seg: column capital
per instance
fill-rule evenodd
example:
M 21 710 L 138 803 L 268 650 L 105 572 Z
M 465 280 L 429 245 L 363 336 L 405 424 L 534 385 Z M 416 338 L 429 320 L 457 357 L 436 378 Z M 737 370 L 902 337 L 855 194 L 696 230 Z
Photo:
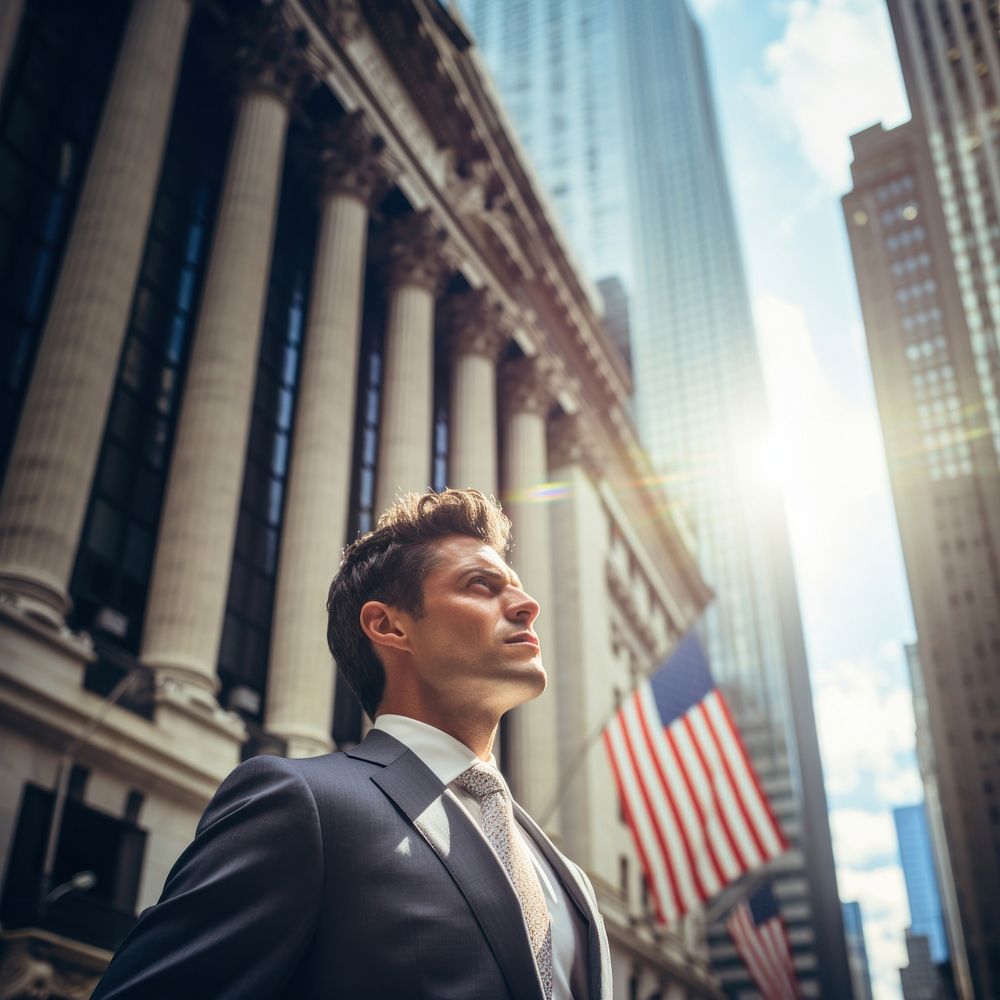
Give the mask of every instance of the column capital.
M 391 289 L 404 284 L 413 284 L 426 289 L 437 295 L 447 277 L 454 268 L 453 251 L 447 232 L 429 209 L 392 219 L 374 240 L 374 253 L 381 261 L 385 281 Z
M 480 216 L 487 211 L 487 207 L 490 201 L 490 189 L 496 182 L 495 170 L 490 162 L 484 159 L 460 159 L 459 154 L 449 149 L 447 156 L 447 185 L 449 193 L 449 200 L 460 215 Z
M 358 0 L 319 0 L 319 7 L 322 13 L 322 23 L 338 42 L 343 45 L 355 40 L 361 36 L 363 29 L 363 17 Z
M 595 482 L 603 478 L 607 465 L 607 456 L 605 451 L 595 439 L 592 429 L 588 428 L 586 419 L 581 413 L 571 414 L 563 413 L 550 422 L 547 427 L 548 435 L 547 445 L 550 467 L 555 468 L 564 465 L 580 465 Z
M 472 354 L 484 356 L 496 363 L 506 345 L 513 335 L 515 322 L 510 310 L 486 287 L 459 292 L 449 296 L 442 305 L 442 319 L 447 331 L 450 351 L 454 357 Z
M 225 48 L 220 54 L 222 61 L 230 67 L 235 77 L 238 93 L 242 95 L 253 92 L 271 93 L 284 103 L 291 104 L 311 89 L 322 74 L 322 61 L 317 51 L 311 46 L 307 29 L 298 21 L 287 3 L 281 0 L 272 4 L 256 3 L 235 17 L 231 34 L 225 41 Z
M 387 153 L 384 139 L 372 130 L 361 110 L 347 114 L 337 121 L 323 126 L 315 139 L 307 148 L 307 153 L 312 159 L 310 166 L 316 175 L 321 196 L 325 197 L 340 193 L 354 195 L 370 207 L 391 183 L 394 172 L 394 165 Z
M 500 386 L 505 408 L 511 413 L 532 413 L 546 417 L 554 402 L 556 393 L 554 366 L 544 357 L 537 355 L 533 357 L 522 357 L 505 361 L 500 369 Z

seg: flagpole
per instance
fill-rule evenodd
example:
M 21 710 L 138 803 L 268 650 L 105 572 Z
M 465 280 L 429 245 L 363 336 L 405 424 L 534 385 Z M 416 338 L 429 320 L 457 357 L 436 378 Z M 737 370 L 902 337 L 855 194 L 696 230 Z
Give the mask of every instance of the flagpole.
M 657 663 L 647 674 L 633 682 L 625 697 L 616 698 L 614 707 L 604 718 L 600 725 L 591 731 L 576 752 L 563 780 L 559 785 L 559 789 L 545 808 L 537 821 L 539 826 L 544 827 L 566 797 L 566 792 L 591 748 L 600 738 L 608 727 L 608 723 L 617 715 L 622 703 L 632 697 L 647 680 L 663 667 L 664 663 Z M 694 625 L 681 638 L 681 642 L 693 631 Z
M 749 871 L 736 882 L 728 886 L 716 896 L 711 905 L 705 908 L 704 914 L 707 925 L 715 923 L 725 912 L 733 907 L 742 898 L 748 898 L 766 880 L 771 877 L 771 870 L 769 866 Z
M 584 740 L 576 751 L 573 758 L 574 762 L 572 767 L 568 771 L 558 790 L 541 814 L 537 822 L 543 829 L 562 803 L 573 780 L 578 773 L 587 755 L 592 747 L 602 735 L 607 726 L 618 710 L 617 706 Z M 638 685 L 630 693 L 634 693 Z
M 612 711 L 608 713 L 598 727 L 591 731 L 580 745 L 574 755 L 574 762 L 561 782 L 560 787 L 537 821 L 543 828 L 564 800 L 572 780 L 577 774 L 587 754 L 604 732 L 610 722 L 621 708 L 621 704 L 636 693 L 641 685 L 653 674 L 662 667 L 664 663 L 659 663 L 643 677 L 632 684 L 624 698 L 617 697 Z M 693 627 L 679 638 L 677 646 L 693 631 Z

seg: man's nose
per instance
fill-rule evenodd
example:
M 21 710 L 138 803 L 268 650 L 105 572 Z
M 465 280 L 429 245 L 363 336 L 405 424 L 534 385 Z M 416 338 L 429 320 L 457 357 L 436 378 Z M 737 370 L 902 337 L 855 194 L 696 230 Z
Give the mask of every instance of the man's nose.
M 514 595 L 508 608 L 509 617 L 516 619 L 529 626 L 538 616 L 540 609 L 539 603 L 532 597 L 522 590 L 516 588 L 512 591 Z

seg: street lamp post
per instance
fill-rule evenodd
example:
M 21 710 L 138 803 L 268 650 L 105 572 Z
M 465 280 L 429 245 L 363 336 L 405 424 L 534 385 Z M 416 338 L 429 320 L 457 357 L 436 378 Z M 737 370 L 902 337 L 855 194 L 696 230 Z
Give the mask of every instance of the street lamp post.
M 57 848 L 68 794 L 70 777 L 75 756 L 100 726 L 110 710 L 136 682 L 142 672 L 142 667 L 132 667 L 117 683 L 112 690 L 100 703 L 75 738 L 66 748 L 61 756 L 58 768 L 52 814 L 49 827 L 40 888 L 39 901 L 43 911 L 48 902 L 48 896 L 52 889 Z M 75 888 L 84 887 L 82 883 L 71 887 Z M 90 888 L 95 883 L 91 882 L 85 887 Z

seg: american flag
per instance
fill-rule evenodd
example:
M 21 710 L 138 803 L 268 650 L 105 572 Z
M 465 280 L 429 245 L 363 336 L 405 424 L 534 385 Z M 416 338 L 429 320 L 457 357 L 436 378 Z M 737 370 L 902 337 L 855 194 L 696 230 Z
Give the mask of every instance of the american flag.
M 801 996 L 794 970 L 787 932 L 769 882 L 764 882 L 752 894 L 749 899 L 736 906 L 726 921 L 726 927 L 764 1000 L 797 1000 Z
M 695 633 L 688 634 L 661 668 L 631 694 L 602 733 L 623 806 L 646 877 L 657 920 L 670 924 L 689 911 L 695 909 L 745 872 L 758 867 L 781 854 L 788 846 L 757 778 L 722 695 L 712 680 L 705 654 Z

